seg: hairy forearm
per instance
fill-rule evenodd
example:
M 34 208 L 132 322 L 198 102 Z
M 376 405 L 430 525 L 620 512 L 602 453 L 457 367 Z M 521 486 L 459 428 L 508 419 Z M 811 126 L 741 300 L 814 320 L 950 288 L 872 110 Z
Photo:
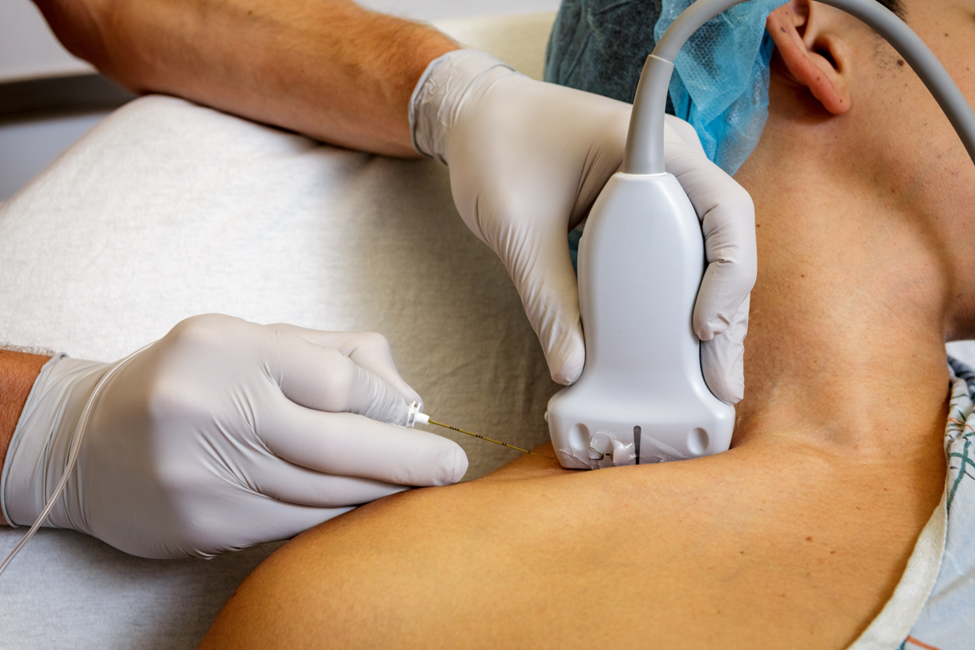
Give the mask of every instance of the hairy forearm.
M 459 46 L 432 28 L 366 10 L 347 0 L 64 0 L 35 0 L 59 39 L 70 50 L 122 84 L 138 92 L 158 92 L 176 95 L 251 119 L 287 128 L 333 144 L 390 155 L 412 156 L 407 107 L 413 88 L 429 61 Z
M 4 464 L 8 448 L 19 418 L 34 382 L 43 366 L 50 357 L 43 355 L 0 349 L 0 469 Z M 0 515 L 0 525 L 7 525 L 2 516 Z

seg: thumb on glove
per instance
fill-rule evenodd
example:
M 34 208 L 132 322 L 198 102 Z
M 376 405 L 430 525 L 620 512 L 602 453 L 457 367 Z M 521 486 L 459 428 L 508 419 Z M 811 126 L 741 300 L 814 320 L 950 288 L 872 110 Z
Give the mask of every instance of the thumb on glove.
M 744 346 L 743 342 L 747 332 L 750 297 L 746 297 L 732 319 L 729 326 L 709 341 L 703 341 L 701 345 L 701 360 L 704 377 L 709 388 L 717 398 L 729 404 L 735 404 L 742 399 L 744 388 L 743 365 Z

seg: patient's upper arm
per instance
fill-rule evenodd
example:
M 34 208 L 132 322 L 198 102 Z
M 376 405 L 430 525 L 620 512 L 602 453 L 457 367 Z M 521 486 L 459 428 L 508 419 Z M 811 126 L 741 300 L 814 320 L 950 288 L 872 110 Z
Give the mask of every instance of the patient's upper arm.
M 524 486 L 542 479 L 575 474 L 541 458 L 525 456 L 483 479 L 451 487 L 415 490 L 377 501 L 306 532 L 275 553 L 247 579 L 221 613 L 201 647 L 253 648 L 304 647 L 311 639 L 325 647 L 430 647 L 427 632 L 431 626 L 463 625 L 465 635 L 473 629 L 469 616 L 456 616 L 461 610 L 485 623 L 485 633 L 497 623 L 490 610 L 504 600 L 504 594 L 491 592 L 491 585 L 503 574 L 520 581 L 532 580 L 525 567 L 535 567 L 541 575 L 549 561 L 549 546 L 537 540 L 561 527 L 561 517 L 554 511 L 536 521 L 543 529 L 515 525 L 523 514 L 546 506 L 544 491 L 537 492 L 510 511 L 511 499 L 524 492 Z M 513 526 L 498 526 L 498 515 L 507 512 Z
M 377 501 L 303 534 L 274 554 L 248 578 L 218 617 L 203 643 L 203 648 L 535 648 L 652 647 L 711 649 L 802 647 L 806 650 L 846 647 L 891 597 L 918 531 L 898 536 L 869 518 L 879 509 L 860 508 L 870 483 L 855 488 L 849 476 L 800 459 L 798 466 L 737 449 L 717 456 L 675 463 L 572 472 L 537 458 L 524 458 L 485 479 L 448 487 L 417 490 Z

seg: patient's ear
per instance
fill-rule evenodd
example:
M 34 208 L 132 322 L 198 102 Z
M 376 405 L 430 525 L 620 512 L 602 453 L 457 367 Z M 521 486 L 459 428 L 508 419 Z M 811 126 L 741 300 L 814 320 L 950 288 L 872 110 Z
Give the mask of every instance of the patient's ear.
M 821 4 L 807 0 L 793 0 L 784 6 L 772 12 L 767 21 L 767 30 L 775 43 L 778 54 L 794 82 L 807 88 L 826 110 L 835 115 L 845 113 L 851 106 L 849 82 L 846 72 L 848 68 L 846 45 L 838 35 L 830 30 L 828 15 Z

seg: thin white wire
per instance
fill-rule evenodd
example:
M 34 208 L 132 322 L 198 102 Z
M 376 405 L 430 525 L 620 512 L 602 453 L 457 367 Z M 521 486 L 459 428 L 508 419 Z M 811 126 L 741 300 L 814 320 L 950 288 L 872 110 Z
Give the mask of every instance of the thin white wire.
M 93 390 L 83 410 L 76 427 L 67 463 L 62 476 L 51 497 L 33 525 L 0 565 L 0 576 L 19 552 L 30 540 L 46 520 L 65 487 L 76 463 L 92 408 L 101 390 L 108 381 L 112 377 L 134 357 L 154 344 L 150 343 L 129 355 L 119 362 L 103 375 Z

